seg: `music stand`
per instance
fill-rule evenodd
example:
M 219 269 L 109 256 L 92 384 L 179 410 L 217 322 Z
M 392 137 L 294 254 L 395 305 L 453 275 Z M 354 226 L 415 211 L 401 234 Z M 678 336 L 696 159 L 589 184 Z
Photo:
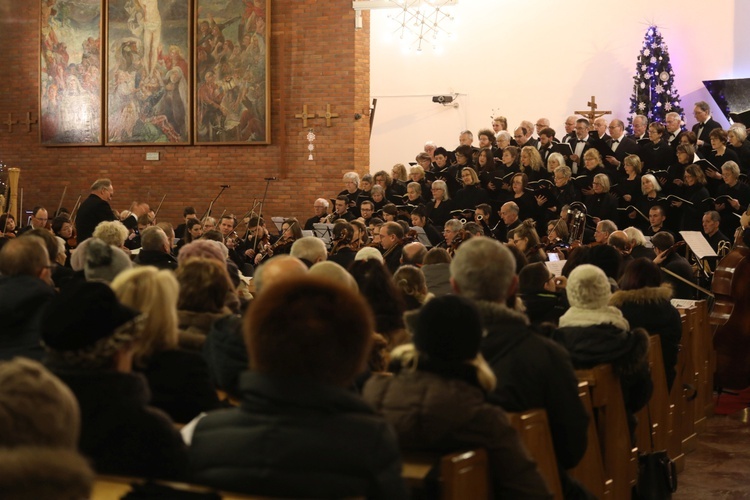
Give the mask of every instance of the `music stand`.
M 280 217 L 276 216 L 278 217 L 271 217 L 272 222 L 273 222 L 276 227 L 279 234 L 281 234 L 282 230 L 282 226 L 285 220 L 285 218 L 284 217 Z
M 334 226 L 333 224 L 318 223 L 314 223 L 313 225 L 315 236 L 323 241 L 327 248 L 330 248 L 332 239 L 332 230 Z
M 415 231 L 417 237 L 417 241 L 423 244 L 428 249 L 432 247 L 432 244 L 426 234 L 424 228 L 418 226 L 410 227 L 409 229 Z

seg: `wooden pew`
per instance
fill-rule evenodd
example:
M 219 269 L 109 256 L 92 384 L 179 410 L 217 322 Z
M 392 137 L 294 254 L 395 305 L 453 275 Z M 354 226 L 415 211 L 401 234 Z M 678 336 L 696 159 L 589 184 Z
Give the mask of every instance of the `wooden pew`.
M 695 301 L 693 319 L 693 337 L 692 347 L 694 363 L 698 380 L 695 416 L 695 427 L 696 433 L 701 432 L 705 429 L 707 418 L 713 415 L 714 404 L 713 391 L 714 386 L 713 379 L 715 368 L 716 356 L 713 347 L 711 329 L 709 322 L 708 306 L 705 300 Z
M 440 467 L 440 499 L 445 500 L 460 500 L 469 498 L 482 500 L 490 498 L 489 466 L 486 452 L 483 448 L 440 456 L 436 454 L 407 452 L 402 455 L 402 477 L 410 490 L 418 492 L 424 489 L 425 481 L 431 470 L 439 463 Z
M 688 317 L 684 310 L 680 310 L 682 326 L 682 338 L 678 353 L 675 378 L 669 396 L 670 414 L 671 420 L 668 424 L 667 435 L 667 449 L 669 457 L 674 461 L 677 471 L 680 472 L 685 469 L 685 455 L 682 448 L 683 431 L 684 425 L 682 420 L 684 416 L 685 408 L 685 391 L 683 388 L 684 378 L 687 371 L 686 364 L 687 353 L 683 343 L 689 332 Z
M 94 483 L 91 496 L 91 500 L 119 500 L 125 495 L 131 491 L 133 484 L 145 484 L 148 480 L 141 478 L 131 478 L 115 476 L 103 476 L 99 475 L 96 479 Z M 153 481 L 157 484 L 166 486 L 183 492 L 202 493 L 206 494 L 211 493 L 217 494 L 224 500 L 257 500 L 263 497 L 231 493 L 219 492 L 213 489 L 201 486 L 185 483 L 161 481 Z
M 668 430 L 668 424 L 674 420 L 670 416 L 670 404 L 660 338 L 658 335 L 651 335 L 649 339 L 649 362 L 653 391 L 652 396 L 647 406 L 640 410 L 636 415 L 638 419 L 638 425 L 636 429 L 637 445 L 640 452 L 667 450 Z
M 578 385 L 579 396 L 590 417 L 587 433 L 587 448 L 581 460 L 574 468 L 569 471 L 570 475 L 583 485 L 597 498 L 612 498 L 613 480 L 605 472 L 593 408 L 589 385 L 588 381 L 580 381 Z
M 594 412 L 603 465 L 607 478 L 612 480 L 611 496 L 612 500 L 630 500 L 631 492 L 637 481 L 637 449 L 631 447 L 630 439 L 625 408 L 619 381 L 613 371 L 612 366 L 607 364 L 597 366 L 588 370 L 575 370 L 579 380 L 588 382 L 591 395 L 591 401 Z
M 563 498 L 555 452 L 546 412 L 544 409 L 535 409 L 520 413 L 508 413 L 509 421 L 518 432 L 527 449 L 537 464 L 537 469 L 546 482 L 549 490 L 554 494 L 555 499 L 563 500 Z
M 696 321 L 694 316 L 698 312 L 695 307 L 677 308 L 686 316 L 683 325 L 680 355 L 683 359 L 679 360 L 678 366 L 681 370 L 682 382 L 679 386 L 675 383 L 673 387 L 673 392 L 670 396 L 674 404 L 680 398 L 680 410 L 677 415 L 675 429 L 679 431 L 682 453 L 689 453 L 695 449 L 697 442 L 697 435 L 695 431 L 695 419 L 697 404 L 697 399 L 692 398 L 693 391 L 685 386 L 697 389 L 699 385 L 698 376 L 695 366 L 695 355 L 693 338 Z

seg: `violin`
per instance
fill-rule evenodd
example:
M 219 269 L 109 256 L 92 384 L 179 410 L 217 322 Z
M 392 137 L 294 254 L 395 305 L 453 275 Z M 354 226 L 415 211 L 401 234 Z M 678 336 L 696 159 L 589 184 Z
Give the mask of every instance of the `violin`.
M 734 247 L 718 264 L 714 273 L 711 288 L 715 300 L 709 315 L 709 323 L 714 326 L 713 343 L 716 354 L 716 365 L 715 382 L 718 387 L 730 389 L 743 389 L 750 385 L 750 310 L 747 306 L 750 302 L 750 248 L 746 245 L 750 237 L 750 229 L 747 228 L 737 233 Z

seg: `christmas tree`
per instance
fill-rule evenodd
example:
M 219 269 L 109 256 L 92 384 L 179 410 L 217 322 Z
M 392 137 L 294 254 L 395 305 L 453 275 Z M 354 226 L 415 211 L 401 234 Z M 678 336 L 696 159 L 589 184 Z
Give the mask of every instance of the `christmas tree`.
M 666 113 L 677 112 L 684 120 L 684 110 L 680 104 L 680 96 L 674 85 L 674 72 L 671 65 L 668 50 L 661 34 L 656 26 L 649 26 L 639 54 L 634 79 L 634 89 L 631 102 L 628 130 L 632 132 L 632 115 L 639 114 L 647 116 L 650 122 L 656 121 L 665 124 Z

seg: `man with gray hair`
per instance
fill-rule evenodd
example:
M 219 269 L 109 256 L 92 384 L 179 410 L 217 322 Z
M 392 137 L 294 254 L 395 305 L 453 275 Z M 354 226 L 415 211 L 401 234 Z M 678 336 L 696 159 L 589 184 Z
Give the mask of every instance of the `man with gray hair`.
M 134 261 L 136 265 L 148 265 L 163 269 L 176 270 L 178 263 L 171 255 L 170 250 L 169 238 L 161 228 L 156 226 L 150 226 L 142 231 L 141 236 L 141 249 Z
M 697 145 L 701 151 L 707 152 L 711 151 L 709 136 L 710 132 L 715 129 L 720 129 L 721 125 L 711 117 L 711 112 L 709 104 L 703 100 L 695 103 L 693 114 L 697 122 L 692 128 L 692 130 L 695 134 L 697 139 Z
M 679 114 L 675 112 L 669 112 L 665 117 L 666 132 L 664 135 L 664 139 L 666 139 L 669 145 L 674 149 L 679 144 L 675 141 L 681 130 L 682 121 Z
M 317 263 L 327 260 L 327 250 L 322 240 L 318 238 L 309 236 L 296 240 L 293 244 L 290 251 L 290 255 L 299 259 L 306 264 L 308 268 Z
M 451 282 L 454 293 L 472 299 L 479 310 L 485 330 L 481 352 L 497 377 L 498 385 L 491 397 L 507 411 L 523 411 L 533 408 L 544 408 L 547 413 L 565 497 L 583 488 L 566 475 L 564 471 L 575 466 L 586 451 L 588 415 L 579 398 L 578 383 L 568 353 L 553 341 L 531 330 L 528 317 L 506 305 L 514 301 L 518 284 L 515 259 L 509 249 L 497 241 L 489 238 L 472 238 L 462 244 L 450 264 Z
M 317 198 L 314 203 L 314 211 L 315 215 L 307 220 L 304 226 L 303 230 L 314 231 L 314 224 L 319 223 L 323 223 L 326 216 L 329 205 L 330 205 L 328 200 L 324 198 Z
M 257 268 L 253 277 L 253 281 L 255 286 L 255 293 L 258 294 L 270 286 L 279 282 L 308 273 L 308 268 L 301 260 L 290 255 L 277 255 L 265 261 Z
M 114 191 L 111 180 L 105 178 L 96 180 L 91 187 L 89 197 L 80 204 L 76 218 L 76 224 L 77 236 L 79 243 L 91 237 L 97 225 L 103 221 L 112 221 L 116 219 L 109 202 L 111 201 Z M 138 229 L 137 220 L 140 216 L 148 213 L 149 209 L 148 205 L 144 203 L 134 203 L 131 214 L 122 221 L 129 230 L 135 231 Z
M 499 214 L 504 224 L 504 232 L 498 234 L 498 240 L 505 242 L 509 241 L 507 235 L 513 230 L 520 226 L 522 221 L 519 218 L 520 209 L 516 203 L 511 201 L 504 203 L 501 207 Z
M 633 134 L 629 135 L 630 138 L 637 142 L 643 139 L 648 139 L 647 128 L 649 123 L 647 117 L 643 115 L 635 115 L 632 119 L 632 126 Z
M 0 360 L 9 360 L 16 356 L 22 356 L 34 359 L 42 359 L 44 352 L 40 343 L 39 317 L 44 307 L 55 295 L 51 274 L 51 265 L 48 252 L 42 239 L 32 236 L 26 236 L 9 240 L 0 251 L 0 315 L 3 319 L 2 337 L 0 347 Z

